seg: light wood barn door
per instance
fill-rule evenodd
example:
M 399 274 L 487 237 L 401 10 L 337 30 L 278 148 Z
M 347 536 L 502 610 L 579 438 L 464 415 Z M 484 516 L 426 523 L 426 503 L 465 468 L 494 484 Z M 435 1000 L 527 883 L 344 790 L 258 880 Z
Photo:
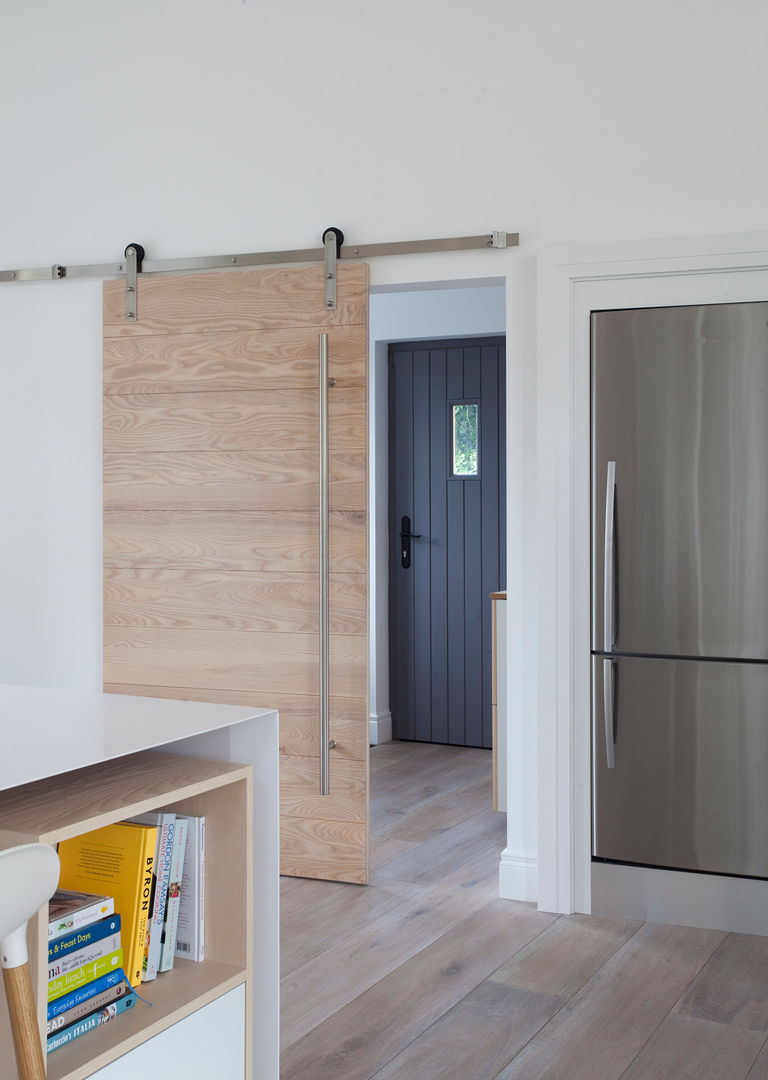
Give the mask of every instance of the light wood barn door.
M 367 398 L 367 266 L 358 264 L 338 267 L 338 308 L 325 311 L 323 267 L 234 271 L 139 279 L 137 324 L 125 320 L 125 283 L 108 281 L 104 288 L 104 671 L 105 691 L 279 708 L 280 723 L 281 869 L 288 874 L 365 883 L 368 877 Z M 329 333 L 330 470 L 330 735 L 337 745 L 331 752 L 329 797 L 319 795 L 319 359 L 319 333 Z

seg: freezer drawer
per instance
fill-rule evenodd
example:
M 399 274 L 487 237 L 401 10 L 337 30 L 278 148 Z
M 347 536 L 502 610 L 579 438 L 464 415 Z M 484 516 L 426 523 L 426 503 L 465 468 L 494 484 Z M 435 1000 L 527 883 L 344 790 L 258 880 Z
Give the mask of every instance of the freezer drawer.
M 634 658 L 608 659 L 593 656 L 593 721 L 592 734 L 593 792 L 593 854 L 596 858 L 653 866 L 768 878 L 768 665 L 758 664 Z
M 768 302 L 597 312 L 592 314 L 592 510 L 593 650 L 654 655 L 768 659 L 768 470 Z M 613 567 L 607 570 L 613 589 L 611 644 L 606 646 L 604 588 L 606 577 L 606 503 L 616 502 L 608 520 L 614 527 Z M 606 488 L 610 462 L 615 463 L 615 483 Z

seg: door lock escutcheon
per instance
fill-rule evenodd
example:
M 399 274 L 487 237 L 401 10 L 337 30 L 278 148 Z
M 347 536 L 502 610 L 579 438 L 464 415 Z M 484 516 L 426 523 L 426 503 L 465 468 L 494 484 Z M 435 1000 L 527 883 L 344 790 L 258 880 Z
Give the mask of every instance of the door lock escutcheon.
M 421 534 L 415 534 L 411 532 L 411 522 L 410 517 L 406 515 L 401 518 L 401 529 L 399 535 L 401 543 L 400 547 L 401 553 L 401 567 L 404 569 L 409 569 L 411 565 L 411 540 L 421 538 Z

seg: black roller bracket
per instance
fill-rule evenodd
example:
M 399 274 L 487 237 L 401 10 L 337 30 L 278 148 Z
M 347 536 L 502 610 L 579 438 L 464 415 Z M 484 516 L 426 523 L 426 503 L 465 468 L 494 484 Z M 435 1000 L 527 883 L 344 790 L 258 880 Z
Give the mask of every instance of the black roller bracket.
M 344 242 L 344 235 L 342 231 L 335 227 L 330 227 L 325 229 L 322 236 L 322 241 L 324 246 L 326 245 L 329 234 L 333 234 L 336 238 L 336 258 L 341 259 L 341 249 Z
M 137 318 L 137 278 L 142 269 L 142 263 L 145 256 L 145 251 L 142 245 L 137 243 L 131 243 L 125 249 L 126 295 L 126 319 L 135 322 Z
M 324 230 L 322 237 L 325 250 L 324 270 L 325 282 L 325 308 L 329 310 L 335 310 L 337 306 L 337 261 L 341 256 L 341 249 L 344 239 L 342 231 L 335 227 L 331 227 Z

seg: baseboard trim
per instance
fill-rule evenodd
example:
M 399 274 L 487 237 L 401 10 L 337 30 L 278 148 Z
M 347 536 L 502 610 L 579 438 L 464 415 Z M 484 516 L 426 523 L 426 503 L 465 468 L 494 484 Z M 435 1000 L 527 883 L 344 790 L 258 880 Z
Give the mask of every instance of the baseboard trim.
M 375 746 L 387 742 L 392 741 L 392 716 L 390 711 L 384 713 L 375 715 L 371 714 L 369 721 L 370 731 L 370 745 Z
M 522 901 L 536 901 L 538 897 L 538 857 L 505 848 L 501 854 L 499 870 L 499 898 Z
M 591 913 L 647 921 L 728 931 L 751 935 L 768 935 L 768 880 L 741 878 L 593 862 L 591 866 Z

